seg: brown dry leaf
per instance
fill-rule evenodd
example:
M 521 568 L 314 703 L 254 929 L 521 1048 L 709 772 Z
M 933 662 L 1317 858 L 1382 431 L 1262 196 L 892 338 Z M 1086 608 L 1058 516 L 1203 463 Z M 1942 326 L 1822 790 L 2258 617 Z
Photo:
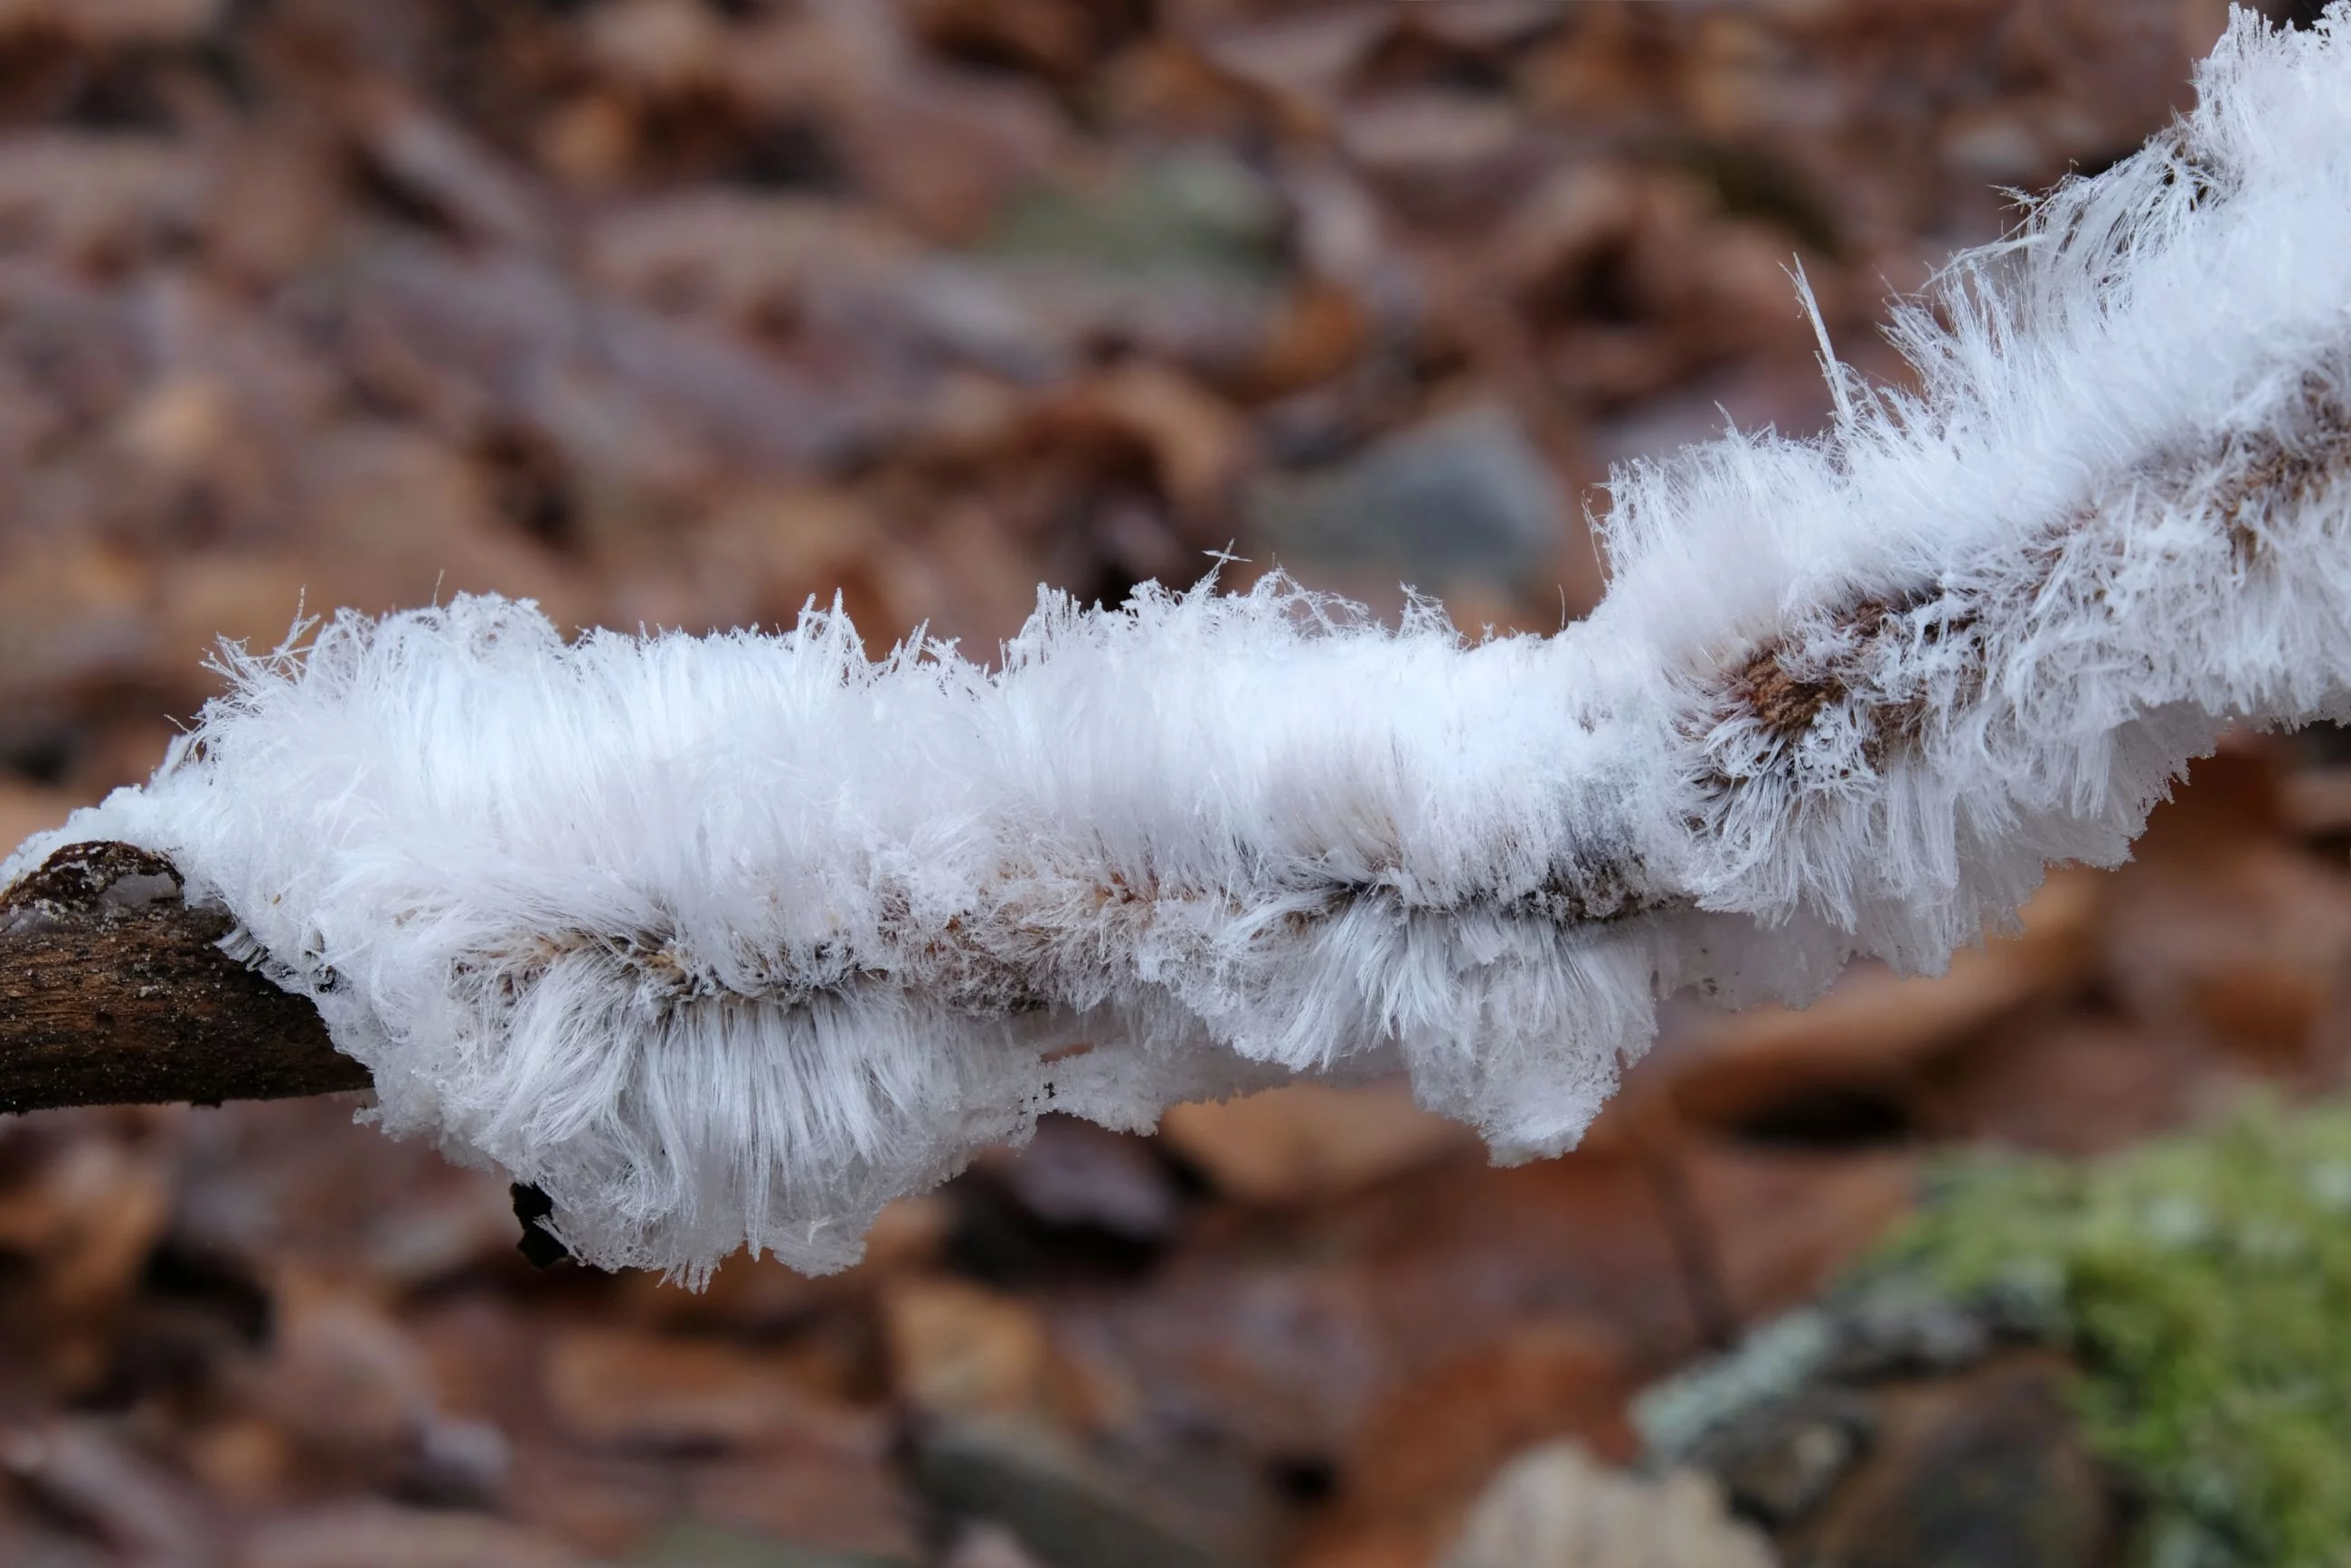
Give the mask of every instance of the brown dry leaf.
M 585 1568 L 584 1561 L 547 1537 L 502 1520 L 476 1513 L 399 1508 L 379 1502 L 350 1501 L 275 1517 L 249 1531 L 234 1560 L 235 1568 Z
M 123 417 L 120 440 L 128 456 L 169 474 L 198 471 L 218 448 L 235 437 L 236 417 L 228 389 L 214 378 L 193 375 L 168 377 L 152 384 Z
M 362 1281 L 389 1297 L 457 1277 L 493 1262 L 516 1264 L 517 1227 L 504 1179 L 451 1166 L 422 1141 L 394 1142 L 355 1120 L 360 1096 L 341 1095 L 304 1100 L 236 1103 L 186 1117 L 175 1186 L 174 1240 L 259 1277 L 284 1269 L 325 1281 Z
M 1521 117 L 1513 102 L 1489 95 L 1435 89 L 1383 94 L 1351 105 L 1338 118 L 1337 144 L 1353 164 L 1406 218 L 1428 224 L 1463 224 L 1491 220 L 1541 171 L 1541 152 L 1525 140 Z
M 337 97 L 337 102 L 374 168 L 412 199 L 426 206 L 468 237 L 510 246 L 536 248 L 546 243 L 547 223 L 527 173 L 509 164 L 465 131 L 387 81 L 359 82 Z
M 2092 873 L 2055 872 L 2022 913 L 2022 933 L 1956 954 L 1943 976 L 1903 978 L 1878 968 L 1856 968 L 1809 1008 L 1761 1007 L 1706 1023 L 1693 1037 L 1670 1046 L 1655 1064 L 1675 1107 L 1693 1123 L 1728 1127 L 1823 1092 L 1900 1094 L 1908 1079 L 1934 1057 L 2037 1000 L 2065 997 L 2093 973 L 2105 883 Z
M 89 802 L 69 792 L 0 780 L 0 854 L 4 854 L 34 833 L 61 825 L 72 810 Z
M 1475 57 L 1486 57 L 1546 35 L 1559 20 L 1558 8 L 1549 0 L 1467 0 L 1450 6 L 1424 8 L 1407 17 L 1411 29 Z
M 1010 528 L 993 508 L 975 501 L 945 505 L 932 519 L 924 548 L 877 548 L 868 568 L 885 624 L 927 625 L 933 636 L 956 640 L 981 656 L 1018 632 L 1036 605 L 1038 589 L 1044 577 L 1033 557 L 1021 549 Z
M 111 1353 L 113 1333 L 139 1284 L 141 1271 L 168 1219 L 178 1113 L 159 1108 L 39 1113 L 0 1120 L 0 1145 L 7 1154 L 5 1177 L 0 1179 L 0 1259 L 7 1260 L 12 1287 L 0 1296 L 8 1331 L 0 1344 L 29 1387 L 66 1392 L 85 1389 L 104 1374 Z
M 730 30 L 719 68 L 725 96 L 743 111 L 761 118 L 815 112 L 827 122 L 860 114 L 869 100 L 908 90 L 909 79 L 925 65 L 914 47 L 898 7 L 826 4 L 755 11 Z
M 1061 121 L 1027 91 L 967 76 L 925 75 L 877 83 L 874 91 L 843 105 L 840 131 L 841 152 L 860 182 L 883 208 L 915 232 L 949 243 L 977 235 L 1012 190 L 1048 172 L 1065 140 Z
M 671 99 L 721 81 L 729 29 L 711 9 L 692 0 L 624 0 L 597 8 L 582 31 L 588 63 L 627 89 L 652 99 Z
M 1088 7 L 1072 0 L 916 0 L 909 8 L 914 28 L 925 43 L 945 51 L 976 53 L 1050 77 L 1069 77 L 1085 67 L 1095 45 L 1095 26 Z
M 1569 1320 L 1532 1320 L 1400 1385 L 1367 1415 L 1339 1465 L 1340 1494 L 1334 1511 L 1313 1530 L 1304 1555 L 1313 1564 L 1352 1563 L 1369 1555 L 1401 1552 L 1423 1563 L 1458 1531 L 1462 1517 L 1484 1484 L 1510 1456 L 1542 1441 L 1570 1437 L 1619 1461 L 1632 1456 L 1638 1445 L 1624 1416 L 1629 1389 L 1616 1337 L 1598 1325 Z
M 1092 378 L 1045 410 L 1040 440 L 1068 439 L 1083 427 L 1098 423 L 1138 440 L 1152 456 L 1158 481 L 1169 501 L 1180 510 L 1198 515 L 1217 512 L 1228 503 L 1230 489 L 1249 458 L 1249 431 L 1231 409 L 1181 374 L 1148 365 L 1129 365 Z
M 154 381 L 121 412 L 112 433 L 111 486 L 105 501 L 112 533 L 126 540 L 183 546 L 188 539 L 257 531 L 256 526 L 283 515 L 284 459 L 271 445 L 273 432 L 248 404 L 247 387 L 235 387 L 218 368 L 169 373 Z
M 1173 1233 L 1181 1220 L 1181 1200 L 1173 1175 L 1149 1142 L 1068 1116 L 1041 1116 L 1029 1142 L 1018 1150 L 1001 1149 L 986 1152 L 973 1167 L 995 1178 L 1029 1216 L 1049 1227 L 1088 1227 L 1139 1243 L 1161 1242 Z
M 94 543 L 27 539 L 11 549 L 0 542 L 0 714 L 21 721 L 42 704 L 89 702 L 96 690 L 138 674 L 153 650 L 145 609 L 154 579 L 152 561 Z
M 1355 4 L 1319 8 L 1307 14 L 1237 21 L 1208 32 L 1198 40 L 1208 60 L 1233 78 L 1274 96 L 1301 126 L 1319 125 L 1332 113 L 1345 78 L 1393 20 L 1386 6 Z
M 1037 1415 L 1068 1407 L 1071 1392 L 1069 1370 L 1055 1348 L 1050 1329 L 1034 1304 L 1011 1295 L 950 1279 L 914 1279 L 889 1287 L 879 1302 L 883 1332 L 897 1396 L 915 1411 L 943 1416 Z
M 2234 855 L 2173 862 L 2152 858 L 2131 869 L 2105 938 L 2107 975 L 2126 1004 L 2138 1015 L 2170 1028 L 2186 1027 L 2259 1064 L 2288 1071 L 2315 1066 L 2319 1051 L 2340 1057 L 2351 997 L 2343 979 L 2351 964 L 2351 878 L 2284 846 L 2252 842 Z
M 224 639 L 258 652 L 275 648 L 284 642 L 325 587 L 303 561 L 275 552 L 261 554 L 207 552 L 180 557 L 168 580 L 157 585 L 154 615 L 155 662 L 181 688 L 209 695 L 214 685 L 200 666 Z
M 829 1282 L 796 1274 L 768 1256 L 756 1260 L 739 1255 L 726 1261 L 704 1290 L 691 1291 L 647 1271 L 630 1270 L 617 1278 L 605 1309 L 611 1318 L 650 1330 L 691 1334 L 769 1332 L 801 1321 L 829 1294 Z
M 2078 1157 L 2110 1152 L 2189 1124 L 2244 1087 L 2244 1076 L 2174 1030 L 2147 1024 L 2064 1014 L 2025 1018 L 1931 1068 L 1921 1079 L 1913 1101 L 1921 1134 L 1938 1138 L 1962 1138 Z
M 59 791 L 73 797 L 78 801 L 99 800 L 118 787 L 146 782 L 164 758 L 171 743 L 183 732 L 181 727 L 157 717 L 133 713 L 94 727 L 59 780 Z
M 242 1415 L 202 1425 L 188 1433 L 184 1452 L 192 1475 L 208 1490 L 233 1509 L 257 1512 L 284 1502 L 301 1459 L 292 1440 L 279 1424 L 260 1416 Z
M 920 1521 L 914 1505 L 879 1446 L 869 1451 L 798 1447 L 778 1453 L 753 1455 L 698 1468 L 688 1491 L 692 1514 L 722 1525 L 758 1531 L 803 1552 L 852 1554 L 911 1563 L 925 1557 L 916 1531 Z
M 538 162 L 555 181 L 581 193 L 601 193 L 619 187 L 631 171 L 638 147 L 638 126 L 630 103 L 617 90 L 597 90 L 580 93 L 546 115 L 534 140 Z
M 513 1518 L 603 1564 L 627 1561 L 676 1515 L 682 1501 L 679 1467 L 695 1461 L 648 1456 L 581 1455 L 565 1448 L 539 1445 L 523 1448 L 517 1474 L 503 1500 Z
M 628 578 L 632 598 L 651 601 L 654 584 L 665 582 L 678 600 L 674 612 L 642 616 L 651 624 L 791 627 L 810 601 L 821 608 L 841 592 L 854 622 L 879 633 L 890 612 L 877 609 L 866 582 L 872 558 L 886 546 L 883 522 L 862 496 L 846 489 L 785 483 L 731 486 L 685 539 L 657 534 L 616 542 L 605 552 L 607 571 Z
M 429 1365 L 421 1349 L 371 1291 L 304 1271 L 288 1270 L 274 1281 L 270 1296 L 273 1322 L 268 1359 L 260 1374 L 260 1402 L 271 1417 L 303 1449 L 306 1460 L 361 1467 L 382 1467 L 403 1456 L 433 1415 Z
M 308 561 L 289 562 L 296 571 L 307 566 L 310 598 L 371 612 L 434 602 L 458 592 L 494 592 L 537 599 L 558 624 L 579 624 L 590 598 L 573 563 L 497 523 L 483 470 L 449 448 L 399 427 L 350 423 L 306 451 L 301 481 L 304 505 L 317 549 Z M 288 568 L 281 566 L 261 580 L 276 591 Z
M 2282 779 L 2280 810 L 2285 824 L 2296 833 L 2311 837 L 2336 837 L 2351 831 L 2351 767 L 2327 767 L 2301 769 Z
M 1138 40 L 1119 53 L 1102 71 L 1097 89 L 1105 119 L 1123 130 L 1153 131 L 1174 138 L 1209 137 L 1238 141 L 1273 117 L 1260 92 L 1220 69 L 1190 40 L 1162 35 Z
M 333 150 L 318 130 L 298 120 L 258 124 L 224 152 L 220 181 L 205 215 L 207 256 L 232 281 L 267 285 L 296 276 L 319 259 L 346 217 L 340 202 Z
M 1341 1457 L 1371 1413 L 1405 1383 L 1454 1361 L 1475 1357 L 1523 1325 L 1574 1321 L 1616 1337 L 1629 1376 L 1644 1377 L 1696 1350 L 1702 1338 L 1653 1181 L 1635 1159 L 1602 1152 L 1500 1170 L 1468 1151 L 1424 1167 L 1415 1175 L 1303 1207 L 1249 1210 L 1222 1205 L 1188 1227 L 1141 1291 L 1065 1299 L 1054 1317 L 1071 1342 L 1097 1345 L 1134 1388 L 1139 1408 L 1166 1413 L 1267 1457 Z
M 1759 1322 L 1811 1297 L 1886 1234 L 1916 1203 L 1919 1155 L 1903 1149 L 1823 1150 L 1742 1146 L 1695 1138 L 1667 1156 L 1674 1161 L 1676 1201 L 1687 1206 L 1689 1222 L 1733 1323 Z
M 1237 372 L 1233 382 L 1238 394 L 1257 401 L 1293 395 L 1340 375 L 1366 348 L 1372 325 L 1364 303 L 1353 290 L 1336 284 L 1309 278 L 1286 296 L 1269 323 L 1255 360 Z
M 2351 876 L 2304 852 L 2294 841 L 2296 797 L 2273 744 L 2245 737 L 2194 764 L 2189 782 L 2154 812 L 2131 863 L 2115 877 L 2112 912 L 2098 937 L 2104 981 L 2148 1030 L 2223 1050 L 2238 1065 L 2315 1084 L 2338 1081 L 2351 1061 L 2351 997 L 2340 978 L 2351 956 Z
M 546 1347 L 542 1376 L 548 1406 L 561 1427 L 587 1443 L 658 1448 L 701 1445 L 726 1448 L 790 1444 L 856 1453 L 877 1451 L 883 1432 L 875 1416 L 811 1390 L 790 1360 L 715 1340 L 597 1328 L 574 1328 L 559 1333 Z
M 57 32 L 81 45 L 93 47 L 184 45 L 214 27 L 225 7 L 224 0 L 0 0 L 0 31 Z
M 481 259 L 416 246 L 371 253 L 350 279 L 354 328 L 372 328 L 379 351 L 449 406 L 444 417 L 477 427 L 486 422 L 539 434 L 582 468 L 657 490 L 705 478 L 714 462 L 773 472 L 832 461 L 872 438 L 872 398 L 847 364 L 821 382 L 749 340 L 591 293 L 550 266 L 508 252 Z
M 85 1522 L 103 1542 L 142 1568 L 208 1568 L 215 1562 L 214 1521 L 204 1503 L 181 1479 L 141 1451 L 120 1423 L 79 1416 L 0 1431 L 0 1472 L 62 1517 Z
M 864 211 L 841 203 L 712 191 L 617 206 L 599 217 L 587 237 L 583 260 L 590 277 L 603 287 L 666 309 L 696 311 L 746 323 L 791 321 L 820 305 L 817 295 L 868 294 L 894 286 L 917 254 L 902 235 Z
M 16 246 L 29 241 L 78 267 L 115 265 L 161 244 L 193 235 L 204 212 L 216 170 L 194 150 L 148 137 L 18 132 L 0 147 L 0 227 Z
M 1228 1197 L 1259 1204 L 1301 1203 L 1325 1199 L 1394 1176 L 1469 1145 L 1475 1139 L 1463 1126 L 1418 1109 L 1406 1083 L 1392 1082 L 1353 1089 L 1302 1082 L 1224 1102 L 1174 1105 L 1163 1117 L 1159 1135 Z
M 935 1192 L 898 1199 L 883 1209 L 867 1233 L 865 1257 L 850 1276 L 861 1287 L 885 1280 L 894 1274 L 926 1268 L 935 1261 L 952 1221 L 949 1203 Z

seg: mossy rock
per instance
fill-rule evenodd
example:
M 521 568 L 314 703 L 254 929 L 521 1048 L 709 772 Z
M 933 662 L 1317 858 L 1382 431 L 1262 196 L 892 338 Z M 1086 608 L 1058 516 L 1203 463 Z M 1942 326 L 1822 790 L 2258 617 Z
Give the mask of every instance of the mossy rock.
M 1985 1157 L 1944 1167 L 1924 1207 L 1841 1292 L 1850 1299 L 1920 1285 L 2064 1347 L 2079 1368 L 2075 1401 L 2093 1448 L 2134 1497 L 2140 1520 L 2133 1558 L 2147 1568 L 2337 1568 L 2351 1562 L 2351 1110 L 2334 1107 L 2295 1114 L 2255 1108 L 2219 1127 L 2086 1165 Z

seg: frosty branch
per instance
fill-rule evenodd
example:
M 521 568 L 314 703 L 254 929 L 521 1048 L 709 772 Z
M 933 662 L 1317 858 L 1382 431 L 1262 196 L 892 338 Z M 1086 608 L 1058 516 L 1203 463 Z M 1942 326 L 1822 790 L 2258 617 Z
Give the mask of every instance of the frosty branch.
M 233 923 L 223 911 L 193 908 L 183 899 L 181 875 L 163 857 L 120 843 L 76 843 L 58 850 L 36 872 L 0 895 L 0 1113 L 95 1103 L 141 1103 L 299 1096 L 366 1087 L 367 1071 L 335 1050 L 315 1009 L 221 950 Z M 1867 601 L 1832 621 L 1825 655 L 1773 639 L 1733 664 L 1707 706 L 1722 725 L 1761 732 L 1775 750 L 1799 745 L 1827 713 L 1851 702 L 1874 655 L 1931 601 L 1922 592 L 1899 602 Z M 2254 565 L 2262 548 L 2255 519 L 2285 513 L 2351 476 L 2351 415 L 2326 380 L 2313 375 L 2278 428 L 2251 434 L 2235 479 L 2212 499 L 2240 566 Z M 1607 922 L 1648 912 L 1629 894 L 1634 871 L 1618 867 L 1585 880 L 1604 890 L 1595 897 L 1555 883 L 1538 889 L 1525 905 L 1565 923 Z M 1929 716 L 1921 696 L 1878 694 L 1865 705 L 1872 765 L 1884 769 Z M 1983 615 L 1963 594 L 1939 602 L 1928 622 L 1963 638 Z M 2205 454 L 2147 476 L 2156 489 L 2185 487 L 2225 455 Z M 2055 551 L 2043 549 L 2026 562 L 2034 593 L 2045 591 Z M 1098 888 L 1092 895 L 1104 904 L 1133 897 L 1132 889 Z M 1985 674 L 1978 653 L 1963 679 L 1980 685 Z M 1719 791 L 1738 789 L 1740 780 L 1727 772 L 1715 781 Z M 1370 890 L 1332 886 L 1333 902 Z
M 1606 532 L 1615 576 L 1594 614 L 1552 637 L 1465 641 L 1429 606 L 1391 631 L 1277 577 L 1243 594 L 1150 590 L 1107 612 L 1049 596 L 993 671 L 926 643 L 872 662 L 837 609 L 783 636 L 562 638 L 532 607 L 481 598 L 381 620 L 337 616 L 305 647 L 226 660 L 233 685 L 155 777 L 21 849 L 0 880 L 34 876 L 61 845 L 101 839 L 164 857 L 267 979 L 313 1003 L 333 1044 L 371 1073 L 384 1124 L 496 1162 L 553 1199 L 552 1228 L 586 1259 L 700 1272 L 747 1239 L 810 1270 L 850 1262 L 874 1212 L 1054 1109 L 1137 1128 L 1170 1103 L 1311 1074 L 1409 1073 L 1422 1103 L 1477 1125 L 1504 1159 L 1569 1148 L 1654 1033 L 1658 996 L 1691 988 L 1728 1005 L 1812 996 L 1857 953 L 1926 969 L 2011 915 L 2053 861 L 2116 862 L 2168 783 L 2231 722 L 2280 727 L 2351 713 L 2351 9 L 2310 33 L 2275 34 L 2241 13 L 2201 77 L 2199 109 L 2131 160 L 2043 197 L 2013 240 L 1963 256 L 1893 324 L 1917 390 L 1865 387 L 1828 360 L 1838 416 L 1817 441 L 1739 434 L 1617 476 Z

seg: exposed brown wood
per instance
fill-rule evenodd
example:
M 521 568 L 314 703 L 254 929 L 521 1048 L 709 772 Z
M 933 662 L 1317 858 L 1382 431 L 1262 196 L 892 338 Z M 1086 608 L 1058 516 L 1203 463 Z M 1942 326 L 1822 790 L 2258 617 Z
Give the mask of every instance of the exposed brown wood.
M 217 946 L 231 924 L 225 914 L 188 906 L 179 876 L 168 860 L 123 843 L 96 842 L 67 846 L 0 899 L 0 1112 L 98 1103 L 156 1103 L 286 1097 L 364 1088 L 371 1082 L 364 1067 L 333 1050 L 315 1008 L 234 960 Z

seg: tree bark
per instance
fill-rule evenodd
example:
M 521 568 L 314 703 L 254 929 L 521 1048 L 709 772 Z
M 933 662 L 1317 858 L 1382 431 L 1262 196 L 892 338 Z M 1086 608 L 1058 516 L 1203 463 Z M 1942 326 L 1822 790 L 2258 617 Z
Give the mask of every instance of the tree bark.
M 187 905 L 177 870 L 163 857 L 115 841 L 65 846 L 0 899 L 0 1112 L 104 1103 L 156 1103 L 298 1096 L 369 1087 L 367 1070 L 333 1049 L 316 1009 L 234 959 L 218 946 L 232 925 L 226 914 Z

